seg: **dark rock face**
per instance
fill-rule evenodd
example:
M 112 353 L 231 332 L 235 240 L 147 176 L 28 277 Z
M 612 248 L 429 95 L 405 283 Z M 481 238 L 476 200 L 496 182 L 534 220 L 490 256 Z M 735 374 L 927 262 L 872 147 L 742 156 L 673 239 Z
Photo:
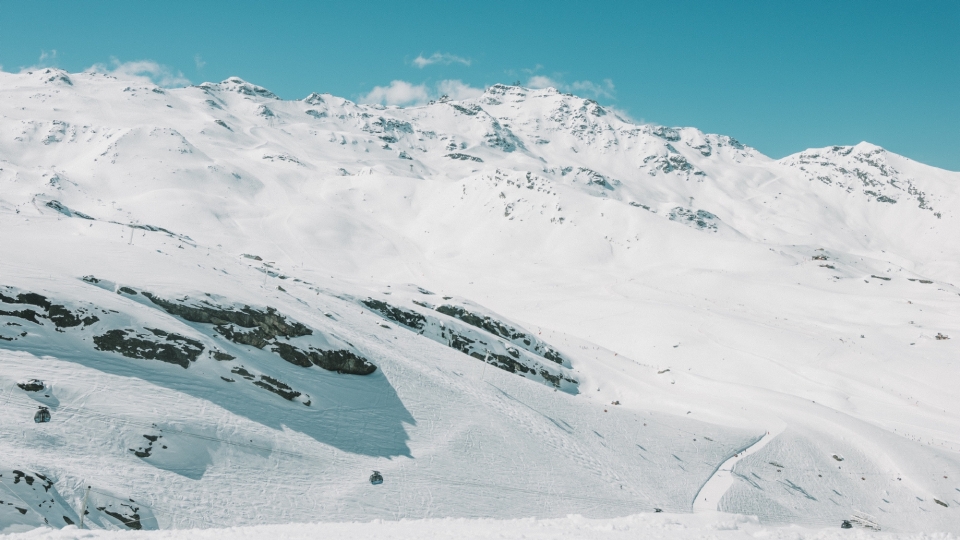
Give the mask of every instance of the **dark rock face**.
M 248 380 L 252 380 L 256 377 L 242 366 L 231 369 L 231 373 L 239 375 L 244 378 Z
M 139 447 L 136 449 L 130 448 L 128 450 L 138 457 L 143 458 L 150 457 L 153 450 L 153 444 L 159 439 L 163 437 L 160 435 L 143 435 L 144 438 L 147 439 L 148 443 L 145 447 Z
M 213 350 L 215 351 L 211 351 L 211 354 L 215 360 L 220 361 L 229 361 L 235 359 L 236 357 L 218 350 Z
M 339 350 L 325 351 L 311 347 L 306 350 L 300 349 L 290 344 L 278 341 L 273 343 L 271 350 L 290 363 L 303 367 L 308 367 L 315 365 L 329 371 L 335 371 L 346 374 L 365 375 L 372 373 L 376 370 L 376 366 L 347 350 Z
M 148 292 L 142 294 L 169 313 L 191 322 L 211 324 L 221 326 L 232 324 L 243 328 L 254 329 L 253 332 L 247 332 L 240 342 L 262 348 L 268 341 L 278 336 L 289 338 L 310 335 L 313 331 L 299 322 L 288 322 L 285 317 L 269 307 L 264 311 L 255 310 L 247 306 L 238 310 L 208 304 L 196 305 L 187 305 L 162 299 Z
M 140 334 L 131 329 L 115 329 L 93 338 L 97 350 L 116 352 L 128 358 L 143 359 L 153 359 L 178 365 L 186 369 L 190 363 L 195 361 L 204 350 L 203 345 L 199 342 L 174 333 L 170 333 L 156 329 L 146 329 L 154 335 Z
M 452 153 L 445 156 L 452 159 L 467 161 L 483 162 L 482 158 L 461 153 Z
M 469 116 L 473 116 L 482 110 L 479 106 L 473 105 L 470 109 L 457 104 L 450 104 L 455 110 L 461 113 Z
M 419 330 L 423 328 L 426 323 L 425 317 L 418 313 L 402 309 L 391 305 L 385 302 L 368 298 L 360 303 L 377 312 L 387 318 L 405 326 Z
M 301 393 L 293 390 L 290 386 L 276 379 L 266 375 L 261 375 L 259 380 L 255 381 L 253 384 L 276 394 L 289 401 L 291 401 L 301 395 Z
M 656 128 L 652 132 L 652 134 L 666 140 L 675 142 L 680 140 L 680 135 L 678 131 L 672 128 L 661 126 Z
M 412 303 L 426 309 L 444 314 L 458 320 L 454 322 L 390 304 L 386 301 L 368 298 L 357 302 L 386 319 L 399 323 L 404 328 L 510 373 L 537 380 L 558 389 L 579 385 L 577 381 L 552 366 L 548 368 L 541 363 L 544 359 L 564 367 L 566 359 L 550 346 L 525 331 L 490 316 L 474 312 L 457 305 L 445 304 L 435 308 L 431 305 L 414 299 Z M 310 360 L 307 354 L 296 355 L 290 351 L 276 351 L 293 363 L 305 363 Z M 418 290 L 425 295 L 430 291 Z M 443 296 L 446 301 L 452 298 Z
M 7 316 L 19 318 L 39 325 L 42 324 L 37 318 L 39 314 L 35 311 L 31 309 L 27 309 L 25 310 L 20 310 L 10 311 L 0 310 L 0 316 Z
M 458 306 L 442 305 L 435 309 L 441 313 L 458 319 L 470 325 L 487 331 L 495 335 L 530 347 L 534 341 L 531 336 L 511 326 L 507 325 L 488 316 L 478 315 Z M 564 364 L 564 359 L 560 353 L 543 343 L 538 343 L 532 351 L 557 364 Z
M 135 507 L 132 505 L 122 503 L 120 506 L 125 507 L 125 511 L 122 512 L 111 510 L 106 507 L 97 507 L 97 509 L 105 514 L 110 516 L 119 521 L 129 529 L 140 530 L 143 528 L 141 521 L 141 517 L 139 514 L 139 507 Z
M 348 350 L 321 350 L 310 346 L 305 350 L 277 338 L 287 339 L 312 335 L 313 330 L 298 322 L 292 321 L 269 306 L 263 311 L 245 306 L 241 309 L 232 309 L 205 303 L 190 305 L 166 300 L 144 291 L 142 295 L 166 311 L 191 322 L 212 324 L 216 332 L 232 342 L 262 349 L 267 348 L 288 362 L 303 367 L 317 366 L 323 369 L 344 374 L 367 375 L 375 371 L 377 366 Z M 218 360 L 234 359 L 231 355 L 217 351 L 212 354 Z
M 68 217 L 73 217 L 75 216 L 84 219 L 93 220 L 94 218 L 81 212 L 69 208 L 58 201 L 52 200 L 45 203 L 45 206 L 50 208 Z
M 246 332 L 239 330 L 234 325 L 216 325 L 215 330 L 227 339 L 235 343 L 252 346 L 261 349 L 269 343 L 272 338 L 268 333 L 264 332 L 259 328 L 254 329 Z
M 35 311 L 30 309 L 9 312 L 0 310 L 0 315 L 14 316 L 38 324 L 42 324 L 37 320 L 38 316 L 47 318 L 59 329 L 78 326 L 82 324 L 86 326 L 93 324 L 100 319 L 92 315 L 84 317 L 85 311 L 80 310 L 76 313 L 70 311 L 63 305 L 53 303 L 44 296 L 30 292 L 20 293 L 14 298 L 0 293 L 0 302 L 11 304 L 19 304 L 36 306 L 46 311 L 46 316 L 41 315 Z
M 478 315 L 468 311 L 461 307 L 449 305 L 442 305 L 435 309 L 441 313 L 458 319 L 470 325 L 487 331 L 495 335 L 509 339 L 517 339 L 525 337 L 525 334 L 503 324 L 489 317 Z
M 535 369 L 524 364 L 508 356 L 501 355 L 492 353 L 488 353 L 486 362 L 510 373 L 536 373 Z M 472 353 L 471 356 L 477 357 L 479 359 L 484 360 L 484 358 L 476 353 Z M 559 382 L 559 378 L 557 378 L 558 384 Z
M 717 217 L 711 213 L 704 210 L 692 210 L 681 207 L 677 207 L 670 211 L 668 217 L 671 221 L 675 221 L 691 225 L 700 230 L 709 230 L 715 232 L 719 229 L 716 224 Z
M 577 175 L 585 179 L 587 184 L 599 186 L 609 190 L 615 189 L 613 184 L 619 183 L 619 181 L 611 179 L 589 168 L 580 167 L 578 170 Z
M 37 392 L 41 391 L 45 388 L 45 384 L 41 380 L 35 379 L 31 379 L 23 382 L 18 382 L 17 386 L 23 390 L 29 392 Z

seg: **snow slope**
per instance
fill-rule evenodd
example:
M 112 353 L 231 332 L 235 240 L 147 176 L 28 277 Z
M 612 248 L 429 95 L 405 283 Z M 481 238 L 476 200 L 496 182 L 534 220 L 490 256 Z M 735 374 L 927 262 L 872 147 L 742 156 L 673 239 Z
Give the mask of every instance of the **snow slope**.
M 833 527 L 857 513 L 892 531 L 960 531 L 960 400 L 957 396 L 960 323 L 960 174 L 932 168 L 867 144 L 811 150 L 774 161 L 726 136 L 630 122 L 594 102 L 554 91 L 496 85 L 477 99 L 402 109 L 359 105 L 324 93 L 289 102 L 240 79 L 173 90 L 93 72 L 70 74 L 52 69 L 0 75 L 0 396 L 0 531 L 77 522 L 86 495 L 89 527 L 145 529 L 435 517 L 553 518 L 575 513 L 603 519 L 662 509 L 671 512 L 711 510 L 757 515 L 762 523 Z M 36 425 L 32 416 L 42 404 L 54 421 Z M 383 472 L 384 485 L 369 485 L 371 470 Z
M 801 540 L 811 539 L 826 540 L 835 538 L 938 539 L 955 539 L 953 534 L 898 533 L 878 533 L 870 530 L 812 529 L 795 526 L 779 527 L 760 524 L 756 518 L 708 512 L 694 515 L 660 514 L 647 514 L 605 519 L 590 519 L 575 515 L 551 519 L 525 519 L 509 520 L 448 518 L 442 519 L 332 523 L 298 524 L 243 527 L 215 530 L 140 531 L 81 531 L 73 527 L 57 530 L 50 529 L 11 535 L 11 540 L 138 539 L 239 539 L 276 538 L 285 540 L 323 538 L 357 539 L 378 538 L 397 540 L 429 538 L 444 539 L 606 539 L 610 540 L 643 538 L 680 540 L 709 539 L 725 540 L 762 538 Z

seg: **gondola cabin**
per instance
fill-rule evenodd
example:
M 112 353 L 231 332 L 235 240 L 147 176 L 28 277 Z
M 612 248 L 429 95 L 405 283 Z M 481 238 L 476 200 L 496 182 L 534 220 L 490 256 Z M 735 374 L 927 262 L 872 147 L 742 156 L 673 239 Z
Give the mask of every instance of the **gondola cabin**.
M 34 418 L 35 423 L 46 423 L 51 421 L 51 415 L 49 409 L 46 407 L 41 406 L 35 413 Z

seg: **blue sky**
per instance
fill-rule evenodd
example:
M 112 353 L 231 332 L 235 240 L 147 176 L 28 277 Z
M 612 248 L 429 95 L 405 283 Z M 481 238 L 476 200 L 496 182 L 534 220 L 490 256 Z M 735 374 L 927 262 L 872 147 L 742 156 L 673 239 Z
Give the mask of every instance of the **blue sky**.
M 78 72 L 99 63 L 105 69 L 140 70 L 169 85 L 218 81 L 234 75 L 266 87 L 287 99 L 299 99 L 316 90 L 354 99 L 409 104 L 444 93 L 463 97 L 496 82 L 556 86 L 615 107 L 640 120 L 731 135 L 775 158 L 812 147 L 869 141 L 917 160 L 952 170 L 960 170 L 960 1 L 681 1 L 431 2 L 364 1 L 338 2 L 179 2 L 16 2 L 0 0 L 0 65 L 5 72 L 43 64 Z

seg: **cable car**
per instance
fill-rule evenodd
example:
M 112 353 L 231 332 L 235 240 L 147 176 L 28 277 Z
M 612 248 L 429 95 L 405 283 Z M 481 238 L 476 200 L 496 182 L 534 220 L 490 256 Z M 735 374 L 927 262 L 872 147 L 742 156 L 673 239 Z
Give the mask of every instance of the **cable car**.
M 373 471 L 369 479 L 371 484 L 376 485 L 382 484 L 384 480 L 383 477 L 379 471 Z
M 45 423 L 51 421 L 51 415 L 48 408 L 41 405 L 36 413 L 35 412 L 34 419 L 35 423 Z

